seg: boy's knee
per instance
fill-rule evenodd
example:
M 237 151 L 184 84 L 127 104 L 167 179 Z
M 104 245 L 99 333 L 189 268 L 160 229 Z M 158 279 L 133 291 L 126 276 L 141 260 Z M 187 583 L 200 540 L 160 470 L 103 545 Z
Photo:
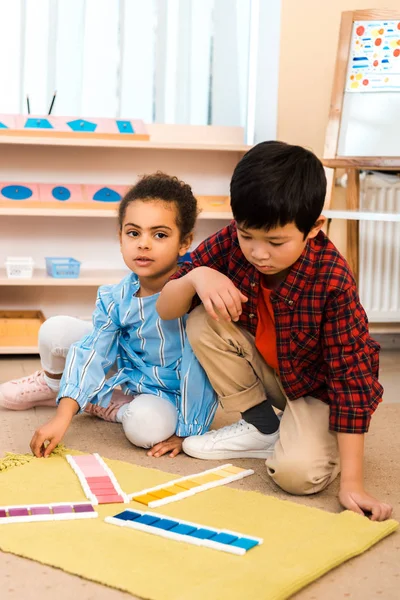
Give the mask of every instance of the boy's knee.
M 203 306 L 199 306 L 192 311 L 189 315 L 188 319 L 186 323 L 186 333 L 191 346 L 194 351 L 197 346 L 201 344 L 204 330 L 207 328 L 209 318 Z
M 133 445 L 145 448 L 151 448 L 156 444 L 167 439 L 175 433 L 177 424 L 177 412 L 175 406 L 169 401 L 159 397 L 148 394 L 142 394 L 134 399 L 125 410 L 122 419 L 122 423 L 123 429 L 127 438 Z
M 284 491 L 293 495 L 307 495 L 319 492 L 326 488 L 333 480 L 337 476 L 339 469 L 338 463 L 330 462 L 324 464 L 311 458 L 290 456 L 282 458 L 278 461 L 274 458 L 266 462 L 268 473 L 275 483 Z

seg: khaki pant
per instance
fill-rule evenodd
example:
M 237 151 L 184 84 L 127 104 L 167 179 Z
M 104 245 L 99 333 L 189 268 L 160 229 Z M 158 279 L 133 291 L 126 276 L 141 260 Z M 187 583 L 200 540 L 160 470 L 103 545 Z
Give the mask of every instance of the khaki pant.
M 329 405 L 309 395 L 292 401 L 286 397 L 278 376 L 274 370 L 267 365 L 255 347 L 254 337 L 248 332 L 233 323 L 222 321 L 217 322 L 209 317 L 201 305 L 190 314 L 187 324 L 187 335 L 197 358 L 205 370 L 213 387 L 218 394 L 221 406 L 228 412 L 237 411 L 243 412 L 268 398 L 274 407 L 284 411 L 280 427 L 280 438 L 275 447 L 274 455 L 267 463 L 267 471 L 276 484 L 289 493 L 298 495 L 309 494 L 321 491 L 335 479 L 340 470 L 337 440 L 336 434 L 329 431 Z

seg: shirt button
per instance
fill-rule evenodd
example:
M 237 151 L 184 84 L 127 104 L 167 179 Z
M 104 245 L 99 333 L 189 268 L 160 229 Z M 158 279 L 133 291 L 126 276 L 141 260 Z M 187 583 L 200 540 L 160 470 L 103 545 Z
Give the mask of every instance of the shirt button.
M 293 304 L 293 300 L 289 300 L 288 303 L 291 307 Z
M 256 284 L 253 282 L 251 283 L 250 284 L 251 287 L 255 287 Z
M 249 315 L 249 319 L 250 317 L 251 319 L 255 317 L 255 314 L 254 313 L 250 313 Z

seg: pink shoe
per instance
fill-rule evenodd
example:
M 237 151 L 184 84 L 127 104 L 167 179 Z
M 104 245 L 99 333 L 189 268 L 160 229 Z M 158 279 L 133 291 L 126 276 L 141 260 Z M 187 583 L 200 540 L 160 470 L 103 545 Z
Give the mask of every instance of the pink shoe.
M 103 420 L 111 422 L 116 422 L 117 413 L 121 406 L 128 404 L 133 400 L 133 396 L 123 394 L 122 391 L 117 389 L 113 392 L 110 404 L 106 407 L 98 406 L 98 405 L 89 403 L 86 407 L 84 412 L 91 415 L 91 416 L 95 416 Z
M 44 371 L 40 370 L 29 376 L 7 382 L 0 386 L 0 406 L 7 409 L 14 410 L 26 410 L 38 406 L 47 406 L 56 407 L 57 392 L 49 388 L 44 378 Z

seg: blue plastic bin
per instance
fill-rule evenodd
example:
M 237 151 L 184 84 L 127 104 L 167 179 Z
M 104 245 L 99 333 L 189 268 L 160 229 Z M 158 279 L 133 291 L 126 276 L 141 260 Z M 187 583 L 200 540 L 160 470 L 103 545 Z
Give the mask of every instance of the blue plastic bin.
M 78 278 L 80 273 L 80 268 L 81 262 L 73 258 L 69 257 L 46 257 L 46 270 L 48 275 L 54 278 Z

